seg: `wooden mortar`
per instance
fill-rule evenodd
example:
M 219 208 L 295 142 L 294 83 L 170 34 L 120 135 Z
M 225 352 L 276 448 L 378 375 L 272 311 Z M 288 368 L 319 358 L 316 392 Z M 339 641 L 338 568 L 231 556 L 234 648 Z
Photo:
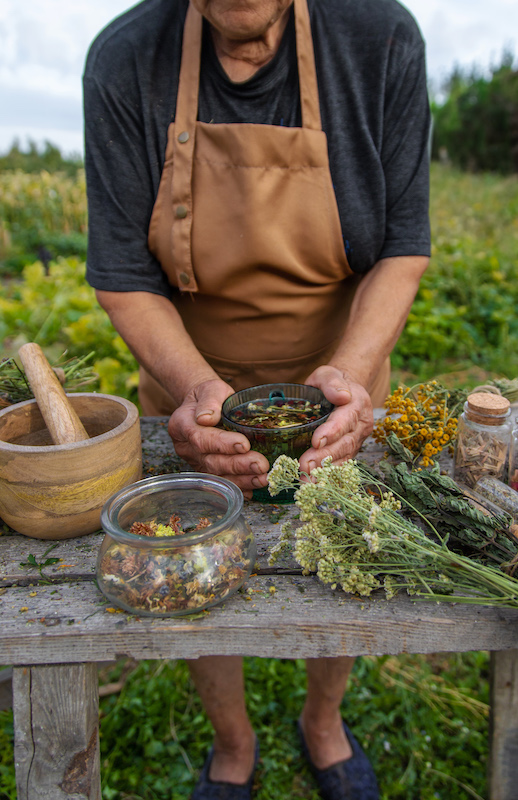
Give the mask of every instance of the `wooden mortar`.
M 47 384 L 46 365 L 39 365 L 43 371 L 37 380 L 42 384 L 35 388 L 31 382 L 31 388 L 41 404 L 41 411 L 36 400 L 30 400 L 10 406 L 0 411 L 0 515 L 7 524 L 20 533 L 36 538 L 58 540 L 92 533 L 100 528 L 100 514 L 105 501 L 119 489 L 139 479 L 142 474 L 142 451 L 138 410 L 130 401 L 116 396 L 88 393 L 65 395 L 57 379 Z M 28 361 L 40 359 L 36 351 L 25 352 Z M 20 352 L 27 373 L 31 372 Z M 63 394 L 65 401 L 56 388 L 56 383 Z

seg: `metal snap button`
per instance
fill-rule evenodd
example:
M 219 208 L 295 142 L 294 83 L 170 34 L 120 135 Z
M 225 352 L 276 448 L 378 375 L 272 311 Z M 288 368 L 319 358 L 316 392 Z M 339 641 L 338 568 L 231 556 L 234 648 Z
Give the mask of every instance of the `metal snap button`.
M 180 282 L 185 285 L 189 284 L 190 282 L 190 278 L 188 274 L 182 271 L 179 275 Z
M 178 141 L 181 143 L 185 143 L 189 140 L 190 136 L 188 131 L 182 131 L 178 136 Z
M 187 207 L 183 205 L 179 205 L 176 209 L 176 217 L 180 219 L 182 219 L 186 217 L 188 213 L 188 211 Z

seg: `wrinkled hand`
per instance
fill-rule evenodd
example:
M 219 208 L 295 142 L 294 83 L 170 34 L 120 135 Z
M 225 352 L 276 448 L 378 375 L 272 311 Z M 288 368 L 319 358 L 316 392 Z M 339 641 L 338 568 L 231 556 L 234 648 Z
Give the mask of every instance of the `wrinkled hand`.
M 300 457 L 301 471 L 309 473 L 326 457 L 331 456 L 334 464 L 340 464 L 356 455 L 366 437 L 373 431 L 373 410 L 369 395 L 364 387 L 351 378 L 345 377 L 341 371 L 331 366 L 320 366 L 309 376 L 304 383 L 320 388 L 326 398 L 336 406 L 327 421 L 317 428 L 312 438 L 312 447 Z
M 229 479 L 241 488 L 246 497 L 251 497 L 253 489 L 265 486 L 267 481 L 268 461 L 263 455 L 251 450 L 249 441 L 241 434 L 220 429 L 216 427 L 220 421 L 222 404 L 227 397 L 234 393 L 234 389 L 222 380 L 216 379 L 201 383 L 188 393 L 181 406 L 175 410 L 169 421 L 168 431 L 173 441 L 176 453 L 198 471 L 217 475 Z

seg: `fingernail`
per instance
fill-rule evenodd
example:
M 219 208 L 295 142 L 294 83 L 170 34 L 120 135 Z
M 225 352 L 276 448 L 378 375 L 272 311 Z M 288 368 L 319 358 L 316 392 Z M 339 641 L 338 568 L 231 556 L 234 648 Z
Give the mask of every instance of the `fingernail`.
M 246 448 L 244 444 L 240 442 L 236 442 L 234 445 L 234 450 L 238 453 L 243 453 L 247 452 Z
M 259 474 L 263 474 L 264 471 L 262 470 L 257 462 L 252 462 L 250 465 L 250 469 L 252 473 Z
M 317 466 L 317 462 L 313 460 L 310 460 L 308 464 L 310 474 Z
M 205 416 L 213 416 L 214 412 L 213 410 L 204 410 L 206 411 L 199 412 L 196 416 L 196 418 L 197 420 Z
M 255 477 L 255 475 L 252 479 L 252 483 L 254 487 L 259 488 L 263 487 L 265 485 L 263 481 L 259 477 Z
M 318 449 L 324 448 L 325 447 L 327 443 L 327 439 L 326 437 L 322 437 L 319 442 L 318 445 Z
M 349 388 L 343 387 L 338 387 L 337 386 L 336 391 L 341 392 L 346 392 L 350 394 L 352 397 L 352 393 Z

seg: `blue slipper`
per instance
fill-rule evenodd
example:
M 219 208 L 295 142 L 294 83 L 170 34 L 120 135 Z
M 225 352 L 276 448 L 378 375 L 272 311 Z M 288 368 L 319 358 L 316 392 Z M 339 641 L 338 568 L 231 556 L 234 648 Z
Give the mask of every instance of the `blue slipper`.
M 337 763 L 325 769 L 319 769 L 313 764 L 299 720 L 298 730 L 304 755 L 317 784 L 322 800 L 379 800 L 379 791 L 375 775 L 371 763 L 344 721 L 343 728 L 354 754 L 348 759 Z
M 191 796 L 191 800 L 251 800 L 253 781 L 259 758 L 259 746 L 256 738 L 254 762 L 253 768 L 250 776 L 248 780 L 245 784 L 238 784 L 227 782 L 222 782 L 212 781 L 209 777 L 210 768 L 213 756 L 213 748 L 211 748 L 208 755 L 197 783 Z

